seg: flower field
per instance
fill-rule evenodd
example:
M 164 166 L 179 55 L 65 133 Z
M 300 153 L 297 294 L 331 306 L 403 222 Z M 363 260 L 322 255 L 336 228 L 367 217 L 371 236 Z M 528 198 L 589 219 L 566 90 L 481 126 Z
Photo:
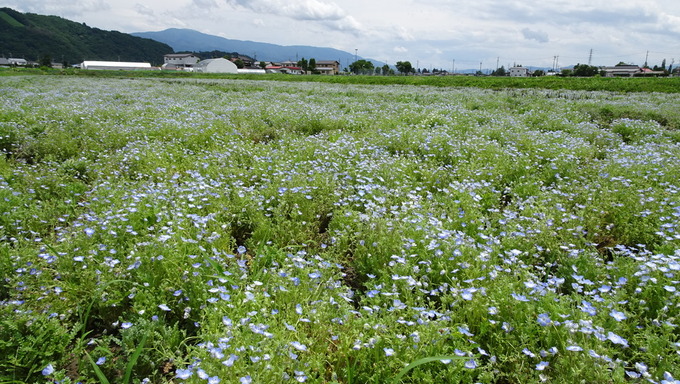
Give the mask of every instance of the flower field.
M 680 374 L 680 102 L 675 94 L 525 89 L 497 90 L 399 85 L 372 85 L 208 79 L 130 79 L 41 76 L 0 78 L 0 293 L 0 382 L 306 383 L 386 383 L 673 382 Z

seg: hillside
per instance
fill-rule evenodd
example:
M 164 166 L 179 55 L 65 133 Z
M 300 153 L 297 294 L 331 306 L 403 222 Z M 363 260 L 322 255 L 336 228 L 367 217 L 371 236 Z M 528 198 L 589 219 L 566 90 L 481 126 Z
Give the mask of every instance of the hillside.
M 90 27 L 83 23 L 78 23 L 56 16 L 47 16 L 28 13 L 21 13 L 9 8 L 0 8 L 0 55 L 16 57 L 37 61 L 48 54 L 55 62 L 77 63 L 87 60 L 141 61 L 159 65 L 163 63 L 163 55 L 174 52 L 171 47 L 157 41 L 134 36 L 116 31 L 106 31 Z
M 217 36 L 205 34 L 194 30 L 170 28 L 162 31 L 152 32 L 140 32 L 132 33 L 133 36 L 148 38 L 167 44 L 177 51 L 217 51 L 236 52 L 256 58 L 257 60 L 276 61 L 296 60 L 302 58 L 314 58 L 318 60 L 338 60 L 343 68 L 355 61 L 355 55 L 347 52 L 332 48 L 297 45 L 291 46 L 283 46 L 274 44 L 240 40 L 229 39 Z M 371 60 L 377 66 L 383 66 L 383 62 Z

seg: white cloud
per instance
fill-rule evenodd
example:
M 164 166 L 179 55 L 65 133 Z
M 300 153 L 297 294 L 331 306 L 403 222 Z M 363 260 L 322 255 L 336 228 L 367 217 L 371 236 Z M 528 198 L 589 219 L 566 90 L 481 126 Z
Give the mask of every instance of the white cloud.
M 394 52 L 400 53 L 404 53 L 408 52 L 408 49 L 406 47 L 400 46 L 395 46 L 393 49 Z
M 521 32 L 525 39 L 530 40 L 534 40 L 540 43 L 545 43 L 549 42 L 549 38 L 547 33 L 543 31 L 536 30 L 532 30 L 528 28 L 525 28 L 521 30 Z

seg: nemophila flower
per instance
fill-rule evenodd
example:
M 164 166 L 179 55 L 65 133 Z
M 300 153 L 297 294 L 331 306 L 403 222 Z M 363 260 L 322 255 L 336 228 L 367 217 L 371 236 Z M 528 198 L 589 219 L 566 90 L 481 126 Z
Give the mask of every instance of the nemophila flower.
M 294 371 L 295 375 L 295 380 L 298 382 L 303 383 L 301 382 L 306 382 L 307 378 L 306 373 L 305 375 L 304 371 Z
M 98 365 L 103 365 L 106 361 L 106 357 L 99 357 L 96 362 L 95 364 Z
M 666 291 L 671 292 L 676 292 L 676 288 L 673 286 L 665 285 L 664 288 Z
M 243 253 L 244 255 L 247 251 L 246 247 L 241 245 L 237 248 L 237 252 L 242 255 Z
M 548 368 L 549 363 L 544 361 L 542 361 L 537 364 L 536 365 L 536 370 L 543 371 L 547 366 Z
M 611 341 L 612 343 L 624 346 L 624 347 L 628 347 L 628 343 L 627 340 L 617 335 L 610 331 L 609 333 L 608 331 L 607 339 Z
M 477 366 L 477 362 L 473 359 L 472 359 L 465 362 L 464 367 L 468 369 L 475 369 Z
M 676 384 L 680 383 L 680 381 L 675 380 L 671 373 L 665 371 L 663 377 L 664 377 L 662 381 L 661 379 L 661 384 Z
M 297 341 L 292 341 L 294 342 L 290 342 L 290 345 L 294 347 L 296 349 L 303 352 L 306 351 L 307 351 L 307 346 Z
M 569 345 L 571 346 L 567 346 L 565 349 L 568 351 L 576 352 L 583 351 L 583 350 L 584 349 L 577 345 Z
M 235 361 L 240 357 L 234 354 L 230 354 L 229 358 L 226 360 L 222 362 L 222 364 L 228 367 L 232 367 Z
M 527 302 L 530 301 L 526 296 L 514 293 L 511 294 L 511 295 L 515 300 L 523 302 Z
M 185 380 L 190 378 L 193 374 L 193 371 L 190 369 L 189 368 L 185 369 L 178 368 L 177 370 L 176 368 L 176 377 L 179 379 Z
M 384 351 L 386 356 L 393 356 L 395 352 L 394 351 L 392 348 L 383 348 Z
M 550 325 L 552 321 L 547 313 L 541 313 L 543 314 L 539 314 L 537 320 L 538 324 L 544 327 Z
M 87 236 L 90 237 L 93 235 L 94 235 L 95 231 L 94 229 L 90 228 L 85 228 L 84 231 Z
M 613 309 L 612 309 L 609 314 L 609 315 L 617 321 L 621 321 L 627 319 L 627 316 L 622 312 L 617 311 Z
M 527 348 L 524 348 L 522 351 L 524 354 L 528 356 L 534 358 L 532 357 L 536 357 L 536 355 Z
M 471 301 L 473 298 L 473 291 L 472 291 L 469 289 L 463 289 L 461 292 L 461 296 L 464 300 L 469 301 Z
M 162 304 L 158 305 L 158 307 L 159 308 L 164 311 L 171 311 L 171 309 L 165 304 Z
M 641 376 L 641 374 L 634 371 L 625 370 L 626 375 L 631 378 L 640 378 Z
M 219 384 L 221 381 L 221 379 L 217 376 L 213 376 L 208 378 L 208 384 Z
M 514 330 L 514 326 L 513 328 L 509 323 L 505 322 L 503 322 L 501 328 L 501 329 L 507 333 L 508 333 Z
M 133 323 L 129 322 L 125 322 L 121 324 L 121 328 L 126 329 L 127 329 L 133 326 Z
M 464 335 L 469 337 L 473 337 L 475 335 L 471 333 L 470 333 L 468 328 L 466 327 L 462 327 L 460 326 L 457 328 L 460 333 Z
M 42 371 L 42 375 L 44 376 L 48 376 L 55 372 L 53 365 L 52 364 L 48 364 Z
M 248 376 L 240 377 L 239 380 L 240 384 L 250 384 L 252 383 L 252 379 L 250 375 L 246 375 Z

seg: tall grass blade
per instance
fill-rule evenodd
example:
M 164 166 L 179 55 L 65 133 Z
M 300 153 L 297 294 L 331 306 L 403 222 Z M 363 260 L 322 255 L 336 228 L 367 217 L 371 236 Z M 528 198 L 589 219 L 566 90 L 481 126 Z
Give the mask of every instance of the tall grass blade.
M 399 384 L 403 376 L 411 370 L 419 366 L 430 362 L 446 360 L 467 360 L 471 357 L 463 356 L 433 356 L 419 359 L 411 363 L 402 369 L 393 380 L 393 384 Z

